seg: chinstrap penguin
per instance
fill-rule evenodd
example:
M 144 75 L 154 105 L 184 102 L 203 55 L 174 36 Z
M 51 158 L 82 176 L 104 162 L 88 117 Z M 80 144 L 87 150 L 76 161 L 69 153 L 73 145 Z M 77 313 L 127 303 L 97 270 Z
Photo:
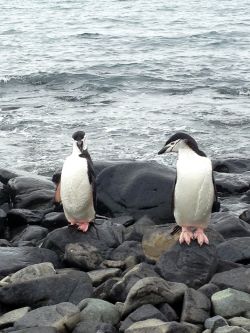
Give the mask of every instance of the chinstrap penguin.
M 95 217 L 96 203 L 96 196 L 95 175 L 92 161 L 89 153 L 87 149 L 85 132 L 81 131 L 77 131 L 72 135 L 73 141 L 73 147 L 72 154 L 66 158 L 65 162 L 64 162 L 61 174 L 60 181 L 57 181 L 57 187 L 55 195 L 55 202 L 62 202 L 63 209 L 67 220 L 70 224 L 76 227 L 83 232 L 87 231 L 89 227 L 89 223 L 94 221 Z
M 204 231 L 207 227 L 211 217 L 211 211 L 219 211 L 219 203 L 217 200 L 217 195 L 214 181 L 211 161 L 204 152 L 199 149 L 197 143 L 190 135 L 180 132 L 170 137 L 158 154 L 162 154 L 166 152 L 174 152 L 178 153 L 176 180 L 173 199 L 174 201 L 174 215 L 176 222 L 182 229 L 179 240 L 180 243 L 185 243 L 190 244 L 192 239 L 196 239 L 199 245 L 210 243 Z

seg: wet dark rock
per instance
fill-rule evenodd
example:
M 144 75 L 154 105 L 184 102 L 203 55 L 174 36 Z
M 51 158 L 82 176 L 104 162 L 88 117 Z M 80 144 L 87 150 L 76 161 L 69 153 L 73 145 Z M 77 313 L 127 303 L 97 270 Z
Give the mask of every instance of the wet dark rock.
M 0 183 L 0 205 L 2 205 L 6 203 L 9 203 L 9 193 L 7 189 L 6 185 L 4 185 L 1 181 Z
M 237 263 L 231 261 L 223 260 L 220 259 L 218 262 L 218 264 L 216 273 L 218 273 L 231 270 L 237 268 L 241 267 L 244 265 Z
M 120 279 L 119 277 L 112 277 L 114 278 L 110 278 L 95 288 L 94 292 L 93 297 L 109 301 L 113 301 L 113 299 L 111 295 L 111 291 L 113 287 Z
M 9 211 L 7 215 L 8 219 L 8 225 L 12 227 L 23 225 L 32 224 L 40 224 L 43 218 L 44 213 L 43 211 L 24 209 L 14 208 Z
M 150 304 L 146 304 L 141 306 L 131 313 L 130 314 L 121 324 L 120 328 L 118 329 L 122 332 L 123 332 L 130 326 L 134 323 L 137 322 L 149 319 L 159 319 L 163 321 L 167 321 L 167 319 L 162 312 L 161 312 L 154 306 Z
M 58 267 L 59 263 L 57 255 L 53 251 L 46 249 L 27 247 L 18 248 L 14 247 L 0 247 L 0 276 L 4 277 L 9 274 L 13 273 L 27 266 L 38 263 L 45 262 L 51 262 L 56 267 Z
M 250 224 L 250 209 L 248 209 L 244 211 L 239 217 L 239 218 L 249 224 Z
M 86 271 L 94 270 L 98 268 L 103 260 L 102 256 L 96 247 L 86 242 L 87 243 L 71 243 L 66 245 L 65 250 L 64 260 L 71 266 L 80 268 Z
M 234 289 L 248 293 L 250 293 L 250 283 L 249 285 L 250 277 L 250 268 L 244 267 L 239 267 L 241 268 L 236 268 L 228 271 L 215 274 L 211 280 L 212 283 L 219 286 L 220 290 L 221 289 L 231 288 Z
M 146 277 L 159 277 L 159 276 L 154 270 L 154 266 L 144 263 L 142 263 L 137 265 L 131 269 L 123 276 L 121 280 L 116 283 L 112 288 L 110 292 L 110 296 L 113 300 L 117 301 L 124 302 L 130 290 L 136 282 Z
M 48 230 L 47 229 L 40 226 L 33 225 L 29 225 L 20 233 L 15 236 L 12 240 L 12 244 L 15 246 L 20 246 L 18 245 L 23 243 L 21 242 L 31 242 L 29 243 L 33 246 L 39 245 L 43 239 L 47 236 L 48 232 Z
M 202 324 L 204 323 L 206 319 L 210 317 L 210 313 L 211 303 L 209 299 L 209 298 L 199 291 L 195 290 L 191 288 L 188 288 L 185 292 L 184 296 L 183 307 L 181 315 L 181 321 L 183 322 L 187 322 L 195 324 Z
M 72 271 L 67 273 L 29 280 L 23 282 L 11 283 L 0 288 L 0 303 L 10 306 L 30 306 L 35 307 L 56 304 L 63 302 L 70 302 L 74 304 L 78 304 L 82 300 L 88 297 L 91 297 L 93 293 L 93 287 L 90 279 L 86 273 L 78 271 Z
M 132 216 L 126 215 L 122 216 L 121 216 L 114 218 L 112 218 L 112 223 L 115 224 L 120 224 L 126 227 L 130 226 L 134 224 L 135 220 Z
M 118 332 L 114 326 L 108 323 L 99 323 L 96 321 L 91 321 L 87 320 L 89 321 L 83 321 L 78 324 L 72 332 L 73 333 L 114 333 L 118 333 Z
M 241 237 L 239 238 L 235 237 L 237 238 L 227 240 L 227 241 L 217 246 L 217 251 L 220 258 L 224 260 L 228 260 L 234 262 L 242 263 L 246 264 L 250 264 L 250 237 Z
M 80 320 L 83 321 L 91 321 L 109 323 L 113 325 L 115 325 L 119 323 L 121 317 L 120 313 L 117 309 L 113 304 L 103 300 L 92 298 L 87 298 L 80 302 L 78 306 L 80 309 Z
M 31 327 L 33 328 L 17 329 L 5 330 L 2 332 L 22 333 L 58 333 L 58 332 L 55 328 L 51 327 Z
M 105 281 L 110 278 L 116 277 L 121 275 L 121 270 L 117 268 L 108 268 L 106 269 L 101 269 L 95 270 L 88 272 L 88 276 L 89 276 L 94 286 L 97 286 L 101 284 Z
M 214 171 L 220 172 L 223 173 L 242 173 L 248 171 L 250 171 L 250 159 L 248 158 L 229 158 L 225 159 L 220 159 L 213 161 L 213 167 Z
M 24 171 L 18 170 L 9 170 L 2 168 L 0 168 L 0 181 L 4 184 L 6 185 L 10 179 L 20 176 L 26 175 L 30 175 L 30 174 Z
M 217 191 L 220 193 L 227 194 L 234 194 L 243 193 L 249 190 L 250 185 L 249 182 L 250 179 L 249 175 L 241 174 L 237 174 L 229 173 L 231 174 L 223 173 L 215 173 L 214 172 Z
M 120 245 L 111 253 L 110 258 L 112 260 L 123 260 L 126 264 L 127 267 L 134 266 L 134 265 L 139 263 L 145 259 L 144 253 L 143 252 L 141 243 L 140 243 L 136 241 L 125 241 Z
M 168 220 L 173 220 L 172 209 L 172 193 L 174 185 L 175 175 L 174 170 L 158 164 L 154 162 L 128 162 L 126 163 L 120 163 L 104 169 L 97 177 L 98 211 L 102 214 L 112 217 L 129 214 L 136 219 L 146 215 L 158 222 L 165 222 Z
M 1 209 L 0 210 L 0 235 L 3 235 L 4 229 L 6 222 L 7 215 L 5 211 Z
M 211 298 L 211 296 L 215 293 L 221 290 L 220 289 L 220 288 L 214 284 L 213 283 L 209 283 L 207 284 L 206 284 L 199 288 L 198 291 L 199 291 L 209 298 L 210 300 Z
M 14 327 L 17 329 L 29 328 L 34 327 L 40 327 L 38 326 L 44 327 L 48 326 L 49 327 L 55 327 L 58 332 L 62 333 L 66 333 L 74 328 L 80 320 L 80 312 L 78 307 L 68 302 L 64 302 L 59 304 L 48 306 L 41 307 L 37 309 L 31 311 L 15 322 Z
M 179 319 L 178 316 L 173 308 L 167 303 L 162 303 L 155 306 L 163 313 L 165 317 L 165 321 L 177 321 Z
M 181 300 L 187 288 L 185 284 L 181 283 L 171 282 L 165 281 L 164 279 L 156 277 L 148 277 L 140 280 L 130 289 L 124 304 L 123 311 L 123 317 L 127 315 L 134 310 L 140 306 L 146 304 L 153 304 L 151 305 L 159 304 L 165 302 L 172 304 L 176 303 Z
M 8 183 L 10 194 L 14 207 L 15 208 L 26 208 L 31 210 L 42 209 L 47 209 L 48 207 L 52 207 L 53 200 L 55 192 L 55 187 L 53 183 L 44 177 L 36 176 L 32 177 L 26 176 L 21 176 L 14 178 L 10 179 Z
M 196 242 L 192 242 L 189 246 L 177 244 L 163 254 L 156 265 L 156 272 L 160 274 L 165 280 L 185 283 L 187 285 L 192 288 L 198 288 L 208 282 L 216 271 L 218 263 L 218 260 L 215 246 L 211 245 L 208 246 L 204 245 L 200 247 Z
M 45 215 L 44 215 L 41 225 L 51 231 L 52 230 L 66 226 L 68 226 L 68 222 L 63 212 L 51 212 Z
M 232 213 L 230 212 L 219 212 L 221 213 L 216 213 L 212 215 L 212 227 L 218 232 L 226 239 L 236 237 L 245 237 L 250 236 L 250 225 L 240 219 Z
M 107 258 L 113 249 L 117 247 L 123 242 L 124 238 L 124 230 L 125 228 L 121 225 L 114 224 L 114 226 L 110 220 L 96 220 L 87 233 L 82 232 L 73 227 L 66 227 L 54 230 L 48 234 L 42 246 L 43 247 L 53 250 L 57 253 L 63 258 L 65 252 L 65 248 L 67 244 L 72 243 L 88 243 L 97 248 L 104 257 Z

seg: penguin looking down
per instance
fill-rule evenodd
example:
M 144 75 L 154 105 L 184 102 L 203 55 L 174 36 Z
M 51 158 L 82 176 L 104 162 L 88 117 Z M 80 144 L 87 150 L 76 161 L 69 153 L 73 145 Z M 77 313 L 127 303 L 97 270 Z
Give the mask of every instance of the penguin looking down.
M 64 213 L 66 218 L 71 225 L 74 225 L 83 232 L 87 231 L 89 227 L 89 223 L 95 219 L 96 194 L 95 175 L 93 165 L 90 155 L 87 149 L 85 132 L 81 131 L 77 131 L 72 135 L 73 141 L 73 149 L 71 154 L 66 159 L 63 165 L 60 182 L 57 187 L 55 197 L 55 201 L 61 201 L 63 206 Z
M 173 152 L 178 153 L 178 158 L 176 166 L 176 181 L 174 191 L 174 215 L 176 222 L 182 229 L 179 239 L 179 243 L 186 243 L 189 245 L 192 239 L 196 239 L 200 247 L 203 243 L 207 244 L 210 242 L 204 232 L 207 227 L 210 220 L 212 211 L 218 211 L 219 207 L 213 176 L 212 165 L 211 161 L 204 152 L 200 150 L 196 141 L 189 135 L 185 133 L 179 132 L 169 138 L 162 149 L 157 154 L 162 154 L 166 152 Z

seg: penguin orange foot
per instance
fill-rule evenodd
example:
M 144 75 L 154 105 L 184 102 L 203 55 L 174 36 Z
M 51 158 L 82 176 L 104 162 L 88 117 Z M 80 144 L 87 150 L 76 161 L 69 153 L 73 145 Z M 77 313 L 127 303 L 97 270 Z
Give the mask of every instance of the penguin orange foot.
M 199 229 L 198 227 L 194 233 L 194 240 L 195 238 L 200 246 L 202 246 L 205 242 L 205 244 L 209 244 L 209 241 L 207 236 L 205 235 L 204 230 L 203 228 L 199 227 Z
M 185 243 L 189 245 L 192 239 L 194 238 L 193 233 L 188 227 L 182 227 L 182 229 L 179 239 L 180 244 Z

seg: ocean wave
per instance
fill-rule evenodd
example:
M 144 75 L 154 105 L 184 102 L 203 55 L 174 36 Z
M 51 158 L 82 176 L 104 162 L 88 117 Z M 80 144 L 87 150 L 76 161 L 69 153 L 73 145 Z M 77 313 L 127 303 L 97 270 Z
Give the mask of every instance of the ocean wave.
M 220 87 L 222 88 L 217 88 L 216 90 L 219 94 L 223 95 L 236 96 L 250 96 L 250 92 L 249 88 L 245 87 L 238 88 L 226 87 Z

